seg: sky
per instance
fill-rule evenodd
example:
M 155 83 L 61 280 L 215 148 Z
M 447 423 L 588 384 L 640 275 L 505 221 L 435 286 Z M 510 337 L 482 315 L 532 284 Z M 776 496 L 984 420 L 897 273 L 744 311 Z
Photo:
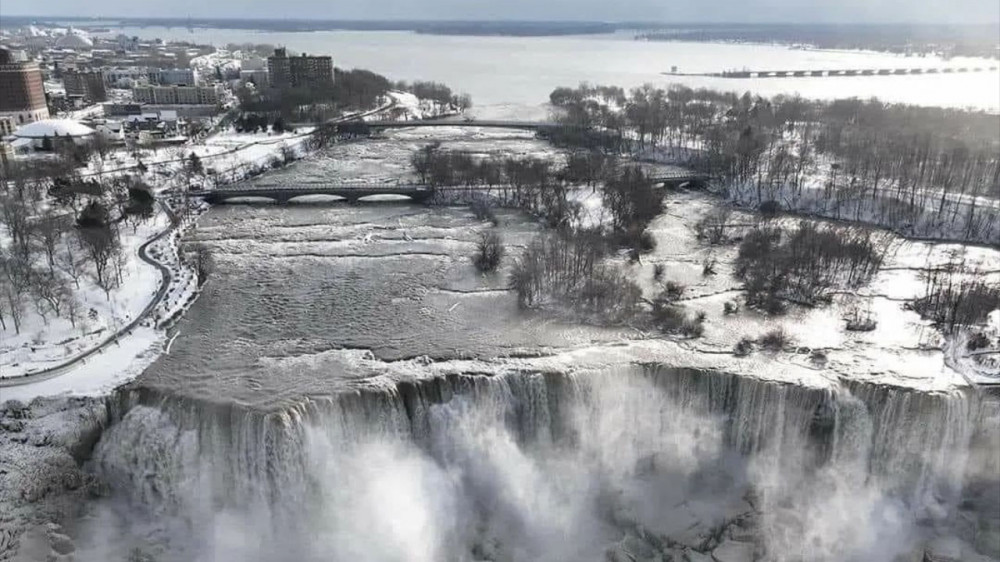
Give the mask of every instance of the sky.
M 183 17 L 367 19 L 372 20 L 410 19 L 487 20 L 522 20 L 736 22 L 841 23 L 987 23 L 1000 21 L 1000 0 L 704 0 L 679 2 L 674 0 L 295 0 L 89 0 L 0 0 L 0 18 L 5 15 L 126 17 Z

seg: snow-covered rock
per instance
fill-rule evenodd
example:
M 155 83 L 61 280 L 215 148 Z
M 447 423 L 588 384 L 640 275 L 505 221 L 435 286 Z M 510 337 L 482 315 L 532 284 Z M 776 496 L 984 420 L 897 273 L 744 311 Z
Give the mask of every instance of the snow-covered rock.
M 753 562 L 754 550 L 754 544 L 746 542 L 740 542 L 732 540 L 726 540 L 712 552 L 713 559 L 717 562 Z

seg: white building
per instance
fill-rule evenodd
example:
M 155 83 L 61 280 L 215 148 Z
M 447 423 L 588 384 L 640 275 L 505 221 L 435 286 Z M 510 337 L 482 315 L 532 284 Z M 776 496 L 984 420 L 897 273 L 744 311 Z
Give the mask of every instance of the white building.
M 103 73 L 106 84 L 115 87 L 126 88 L 130 88 L 140 84 L 145 84 L 149 82 L 150 69 L 146 67 L 131 66 L 133 67 L 123 67 L 107 68 L 103 70 Z
M 76 121 L 68 119 L 46 119 L 25 125 L 15 130 L 13 134 L 15 146 L 28 145 L 37 149 L 43 147 L 46 138 L 53 142 L 60 139 L 68 139 L 78 143 L 88 140 L 95 134 L 94 130 Z
M 198 77 L 196 71 L 192 69 L 177 68 L 179 69 L 162 69 L 153 71 L 150 76 L 151 81 L 163 85 L 178 85 L 193 86 L 198 85 Z

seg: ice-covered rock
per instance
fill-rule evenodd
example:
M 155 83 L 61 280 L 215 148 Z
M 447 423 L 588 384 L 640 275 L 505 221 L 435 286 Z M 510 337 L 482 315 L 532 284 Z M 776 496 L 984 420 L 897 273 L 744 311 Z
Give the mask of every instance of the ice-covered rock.
M 976 533 L 975 544 L 975 550 L 980 553 L 985 554 L 1000 559 L 1000 529 L 990 528 L 982 528 Z
M 925 549 L 925 559 L 929 562 L 962 562 L 963 541 L 955 537 L 939 537 L 930 542 Z
M 717 562 L 753 562 L 754 552 L 754 546 L 752 543 L 730 540 L 726 540 L 712 552 L 713 559 Z
M 693 550 L 688 549 L 684 554 L 684 558 L 685 562 L 715 562 L 710 555 L 701 553 Z
M 51 533 L 49 537 L 52 549 L 59 554 L 64 555 L 72 553 L 75 549 L 75 546 L 71 538 L 66 535 L 59 533 Z
M 9 559 L 29 561 L 46 560 L 71 560 L 76 547 L 57 523 L 74 514 L 86 491 L 85 484 L 89 478 L 80 467 L 80 462 L 88 456 L 107 419 L 107 406 L 103 399 L 54 398 L 33 401 L 29 407 L 19 403 L 7 402 L 0 410 L 5 431 L 0 434 L 0 547 L 0 561 Z M 39 526 L 38 521 L 50 521 Z

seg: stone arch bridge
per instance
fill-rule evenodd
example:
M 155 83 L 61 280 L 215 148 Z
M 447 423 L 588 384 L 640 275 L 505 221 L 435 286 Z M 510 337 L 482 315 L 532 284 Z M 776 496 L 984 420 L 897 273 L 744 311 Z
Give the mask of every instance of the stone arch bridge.
M 212 190 L 193 190 L 188 192 L 188 196 L 200 198 L 211 204 L 217 204 L 263 198 L 283 204 L 300 197 L 321 195 L 338 197 L 352 203 L 356 203 L 370 197 L 387 195 L 404 196 L 416 202 L 426 202 L 438 190 L 489 191 L 503 186 L 435 186 L 417 183 L 381 184 L 366 184 L 339 182 L 322 182 L 304 181 L 283 183 L 239 184 L 234 186 Z M 678 187 L 688 184 L 700 185 L 711 179 L 706 175 L 679 169 L 659 174 L 651 178 L 656 186 L 663 187 Z

